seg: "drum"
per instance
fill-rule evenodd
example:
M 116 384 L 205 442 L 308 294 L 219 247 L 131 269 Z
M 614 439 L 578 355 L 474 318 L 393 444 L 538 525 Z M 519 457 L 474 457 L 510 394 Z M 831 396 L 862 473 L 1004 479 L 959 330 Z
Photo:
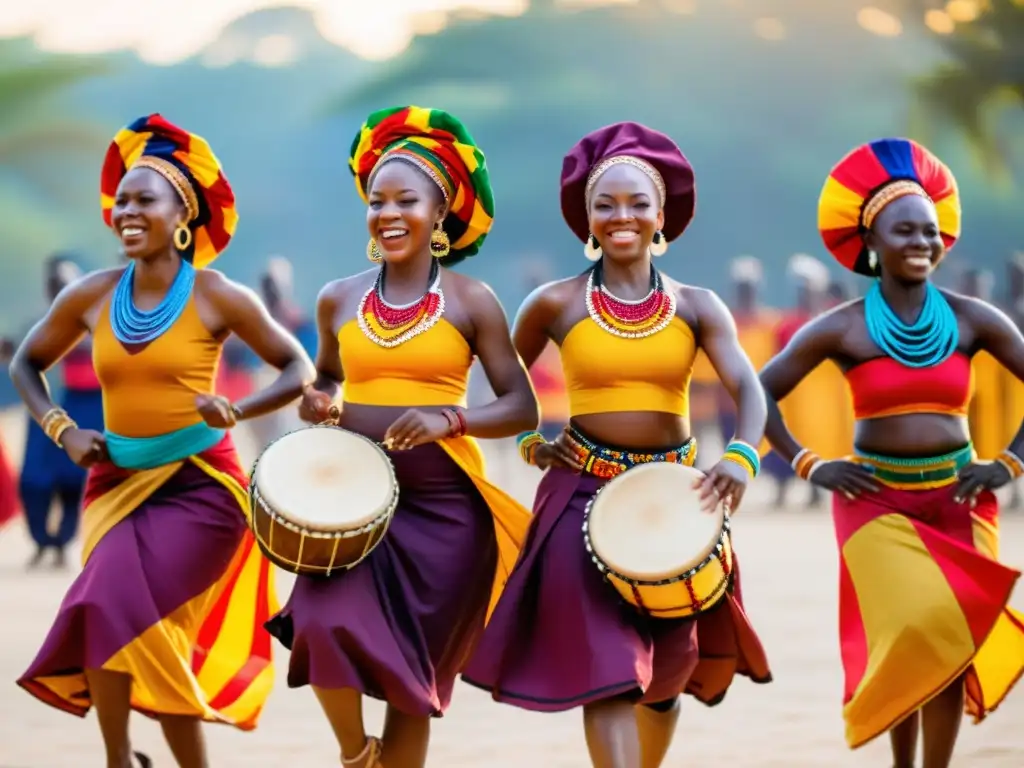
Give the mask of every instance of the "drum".
M 368 438 L 332 425 L 316 425 L 289 432 L 268 445 L 255 462 L 250 478 L 251 527 L 260 549 L 271 562 L 285 570 L 301 575 L 326 576 L 352 568 L 366 558 L 386 533 L 398 502 L 398 486 L 392 462 L 382 448 Z
M 599 490 L 587 505 L 583 528 L 586 550 L 605 578 L 628 603 L 652 618 L 683 618 L 696 616 L 713 608 L 725 595 L 730 586 L 733 567 L 729 517 L 719 504 L 713 514 L 700 511 L 698 492 L 692 486 L 703 474 L 694 468 L 674 463 L 659 462 L 636 466 L 613 478 Z

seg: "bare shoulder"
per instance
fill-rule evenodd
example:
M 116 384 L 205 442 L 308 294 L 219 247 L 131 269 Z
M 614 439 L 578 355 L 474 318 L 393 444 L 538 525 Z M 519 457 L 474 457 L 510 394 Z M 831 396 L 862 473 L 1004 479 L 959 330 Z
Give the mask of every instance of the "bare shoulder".
M 341 306 L 357 295 L 361 296 L 373 283 L 378 271 L 375 267 L 362 272 L 331 281 L 324 285 L 319 292 L 317 298 L 317 303 L 335 306 Z
M 587 282 L 587 273 L 543 284 L 534 289 L 524 300 L 521 311 L 529 310 L 542 313 L 553 317 L 558 315 L 568 306 L 577 301 Z
M 987 322 L 1007 316 L 1000 308 L 988 301 L 940 288 L 940 293 L 944 296 L 957 317 L 964 317 L 971 321 Z
M 459 273 L 444 269 L 442 279 L 446 290 L 458 298 L 460 302 L 473 312 L 492 309 L 501 306 L 496 294 L 490 285 L 481 280 Z
M 833 307 L 814 318 L 801 327 L 798 334 L 805 338 L 809 338 L 818 342 L 827 342 L 829 347 L 837 350 L 841 348 L 844 340 L 851 329 L 864 325 L 864 299 L 856 298 Z
M 124 271 L 124 266 L 93 271 L 84 275 L 67 286 L 61 292 L 60 297 L 62 301 L 77 308 L 84 312 L 94 305 L 113 290 Z
M 204 298 L 218 305 L 228 302 L 241 302 L 251 303 L 260 301 L 255 291 L 247 286 L 229 278 L 218 270 L 210 269 L 203 269 L 196 272 L 195 286 L 198 294 Z

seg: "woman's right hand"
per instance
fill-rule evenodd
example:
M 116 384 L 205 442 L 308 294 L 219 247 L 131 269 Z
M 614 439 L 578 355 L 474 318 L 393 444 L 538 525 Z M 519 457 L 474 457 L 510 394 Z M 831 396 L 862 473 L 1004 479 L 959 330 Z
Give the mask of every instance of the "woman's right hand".
M 539 444 L 533 449 L 533 457 L 535 465 L 540 469 L 545 470 L 553 466 L 562 466 L 577 472 L 582 471 L 583 466 L 572 446 L 572 439 L 563 431 L 552 441 Z
M 106 461 L 108 457 L 104 435 L 96 431 L 73 428 L 69 428 L 60 436 L 60 444 L 72 461 L 77 465 L 84 468 L 88 468 L 101 461 Z
M 869 470 L 859 463 L 842 460 L 825 461 L 817 466 L 811 475 L 810 482 L 821 487 L 837 492 L 843 493 L 847 498 L 855 498 L 864 493 L 873 493 L 880 490 L 880 485 Z
M 310 387 L 306 387 L 299 406 L 299 417 L 307 423 L 318 424 L 329 421 L 336 422 L 339 415 L 337 407 L 333 405 L 331 397 L 325 393 Z

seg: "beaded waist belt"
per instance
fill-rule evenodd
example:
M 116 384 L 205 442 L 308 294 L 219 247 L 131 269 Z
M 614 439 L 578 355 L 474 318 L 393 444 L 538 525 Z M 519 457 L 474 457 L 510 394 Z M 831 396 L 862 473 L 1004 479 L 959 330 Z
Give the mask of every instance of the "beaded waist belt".
M 884 485 L 897 489 L 923 490 L 951 485 L 956 482 L 960 470 L 974 459 L 973 446 L 969 444 L 961 448 L 940 456 L 920 458 L 889 457 L 857 451 L 850 460 L 870 467 L 875 478 Z
M 571 444 L 583 467 L 583 472 L 604 479 L 610 479 L 637 465 L 655 462 L 675 463 L 692 466 L 696 458 L 696 440 L 692 437 L 680 447 L 669 451 L 648 453 L 605 447 L 594 442 L 570 425 L 567 429 Z

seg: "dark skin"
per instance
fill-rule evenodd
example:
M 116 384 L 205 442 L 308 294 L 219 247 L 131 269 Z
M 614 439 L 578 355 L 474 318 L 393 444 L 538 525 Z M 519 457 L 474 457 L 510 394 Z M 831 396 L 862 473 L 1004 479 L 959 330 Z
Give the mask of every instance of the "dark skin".
M 344 377 L 338 340 L 339 329 L 355 317 L 360 299 L 377 277 L 377 268 L 326 285 L 317 300 L 318 345 L 316 382 L 307 389 L 300 406 L 300 415 L 306 422 L 319 423 L 337 418 L 340 426 L 384 442 L 394 450 L 407 450 L 448 437 L 450 424 L 442 414 L 443 406 L 414 408 L 336 403 Z M 442 322 L 449 322 L 461 333 L 480 360 L 496 397 L 491 403 L 464 410 L 469 435 L 484 438 L 502 438 L 536 427 L 539 419 L 538 406 L 525 369 L 513 347 L 503 309 L 488 285 L 442 268 L 441 285 L 446 301 Z M 426 291 L 434 258 L 430 251 L 431 232 L 444 219 L 446 204 L 437 185 L 417 168 L 397 159 L 384 163 L 371 180 L 367 221 L 370 236 L 376 239 L 385 261 L 384 297 L 392 305 L 417 301 Z M 388 705 L 382 742 L 389 768 L 421 768 L 425 765 L 430 733 L 430 718 L 409 716 Z M 367 745 L 360 694 L 350 689 L 314 689 L 337 738 L 344 757 L 351 759 L 360 755 Z M 385 233 L 397 233 L 398 237 L 385 237 Z M 340 407 L 340 415 L 330 410 Z M 357 763 L 357 768 L 371 768 Z
M 603 251 L 604 282 L 614 295 L 626 300 L 640 299 L 650 291 L 650 247 L 653 236 L 665 224 L 657 189 L 651 179 L 634 167 L 622 164 L 610 167 L 594 184 L 589 210 L 590 226 Z M 665 277 L 666 289 L 675 292 L 678 316 L 689 325 L 739 409 L 737 438 L 756 446 L 760 443 L 767 413 L 755 371 L 738 342 L 735 325 L 724 303 L 711 291 L 681 284 Z M 678 718 L 678 705 L 666 712 L 635 706 L 626 699 L 610 699 L 584 707 L 584 721 L 589 751 L 594 768 L 658 768 L 668 750 Z M 513 341 L 526 366 L 533 365 L 550 340 L 560 346 L 570 330 L 588 315 L 584 302 L 586 274 L 541 286 L 526 299 L 513 326 Z M 659 450 L 678 447 L 690 439 L 689 419 L 665 412 L 637 411 L 580 415 L 571 422 L 599 442 L 643 450 Z M 745 471 L 731 462 L 719 462 L 698 485 L 704 509 L 714 509 L 719 499 L 730 500 L 733 511 L 740 504 L 749 479 Z M 555 465 L 582 470 L 564 432 L 557 440 L 536 447 L 534 457 L 543 470 Z
M 235 404 L 243 420 L 273 411 L 293 401 L 313 378 L 313 365 L 299 345 L 270 315 L 251 291 L 210 269 L 197 272 L 193 300 L 203 323 L 213 338 L 221 341 L 233 332 L 266 362 L 281 371 L 279 378 L 265 389 Z M 148 169 L 135 169 L 126 174 L 119 186 L 113 211 L 113 230 L 118 234 L 127 257 L 136 263 L 133 296 L 137 308 L 150 311 L 164 298 L 180 267 L 181 257 L 170 240 L 175 227 L 184 221 L 184 208 L 174 189 L 162 176 Z M 61 290 L 44 318 L 33 327 L 16 352 L 10 368 L 12 378 L 32 416 L 38 421 L 54 406 L 44 374 L 97 326 L 100 315 L 124 269 L 120 267 L 91 273 Z M 98 668 L 84 671 L 107 751 L 107 768 L 129 768 L 132 754 L 128 734 L 130 677 Z M 199 719 L 190 717 L 165 715 L 158 717 L 170 748 L 181 768 L 209 768 Z M 107 458 L 102 433 L 72 428 L 63 433 L 61 445 L 75 463 L 86 468 Z M 196 396 L 197 413 L 213 428 L 231 428 L 238 420 L 229 402 L 211 393 Z
M 787 429 L 776 404 L 824 360 L 831 359 L 845 371 L 884 354 L 871 340 L 865 323 L 863 301 L 859 299 L 838 306 L 801 329 L 782 352 L 765 367 L 760 377 L 768 399 L 768 440 L 785 459 L 792 460 L 801 449 Z M 918 196 L 907 196 L 890 203 L 877 217 L 872 230 L 864 237 L 869 248 L 879 255 L 883 296 L 898 316 L 907 324 L 917 318 L 924 300 L 926 284 L 945 253 L 933 204 Z M 960 448 L 971 440 L 966 418 L 942 414 L 911 414 L 858 421 L 855 435 L 856 446 L 865 452 L 906 457 L 938 455 Z M 912 766 L 919 733 L 923 729 L 924 768 L 944 768 L 950 764 L 963 709 L 963 680 L 959 680 L 890 732 L 896 768 Z M 960 338 L 959 352 L 971 356 L 984 349 L 1018 378 L 1024 379 L 1024 337 L 1008 317 L 986 302 L 943 291 L 958 319 Z M 826 462 L 813 473 L 812 483 L 853 497 L 878 491 L 880 485 L 858 464 L 839 460 Z M 1011 480 L 1007 470 L 997 463 L 971 463 L 960 472 L 959 481 L 950 491 L 957 502 L 971 505 L 981 491 L 999 488 Z M 1024 449 L 1024 424 L 1009 447 L 1018 456 Z

